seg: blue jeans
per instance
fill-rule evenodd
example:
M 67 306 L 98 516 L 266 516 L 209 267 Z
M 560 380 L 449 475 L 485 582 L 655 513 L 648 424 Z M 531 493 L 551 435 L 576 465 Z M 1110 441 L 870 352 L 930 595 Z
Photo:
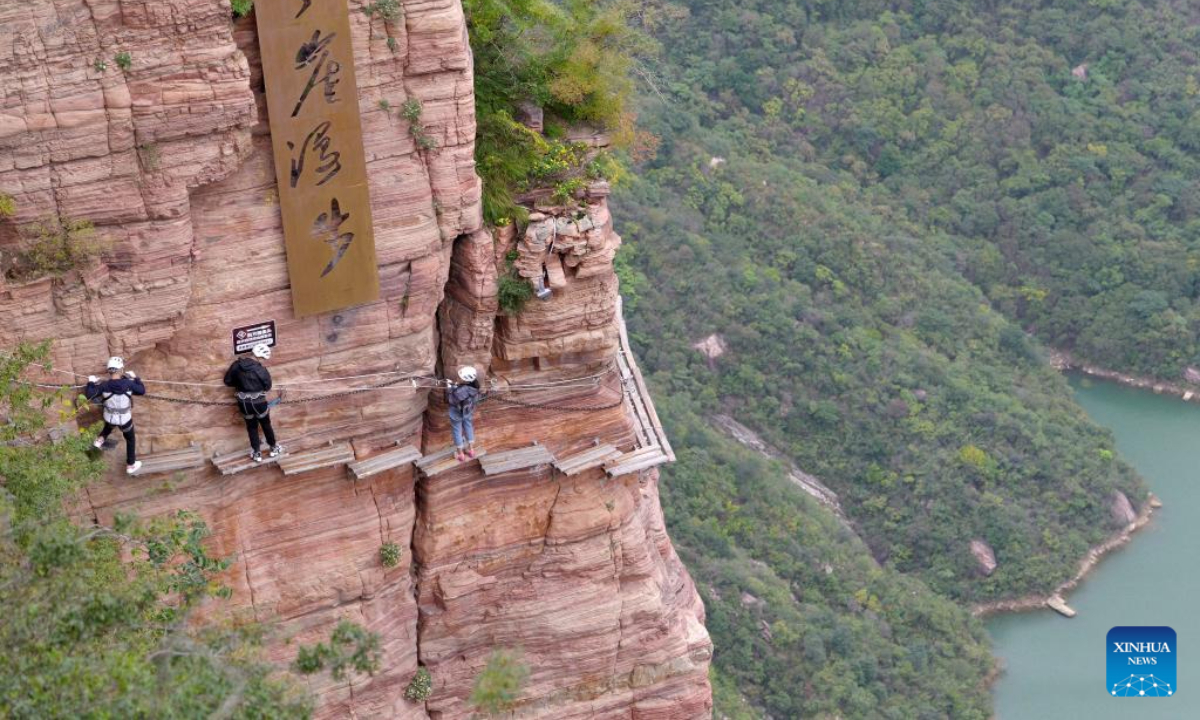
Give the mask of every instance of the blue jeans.
M 466 443 L 474 443 L 475 439 L 473 424 L 473 410 L 469 412 L 465 413 L 454 407 L 450 407 L 449 412 L 454 443 L 456 447 L 463 448 Z

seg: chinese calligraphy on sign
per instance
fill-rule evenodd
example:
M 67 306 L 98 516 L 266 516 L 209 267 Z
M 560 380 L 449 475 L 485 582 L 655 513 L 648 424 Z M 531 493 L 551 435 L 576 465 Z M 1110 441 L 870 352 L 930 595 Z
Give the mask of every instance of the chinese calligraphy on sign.
M 348 0 L 259 0 L 255 5 L 260 40 L 276 170 L 295 314 L 299 317 L 349 307 L 378 299 L 379 285 L 351 39 Z

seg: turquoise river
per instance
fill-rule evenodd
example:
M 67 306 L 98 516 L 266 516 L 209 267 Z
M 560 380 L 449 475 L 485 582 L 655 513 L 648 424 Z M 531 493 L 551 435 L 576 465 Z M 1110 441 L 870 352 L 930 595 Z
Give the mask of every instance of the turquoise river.
M 1149 526 L 1134 536 L 1132 542 L 1105 558 L 1067 599 L 1079 615 L 1070 621 L 1049 610 L 1000 616 L 987 622 L 1006 671 L 994 689 L 998 720 L 1082 719 L 1087 720 L 1200 718 L 1200 405 L 1109 383 L 1071 378 L 1078 400 L 1095 422 L 1112 430 L 1120 453 L 1142 474 L 1164 504 Z M 1172 698 L 1113 698 L 1105 690 L 1105 635 L 1111 627 L 1120 625 L 1168 625 L 1178 632 L 1178 693 Z

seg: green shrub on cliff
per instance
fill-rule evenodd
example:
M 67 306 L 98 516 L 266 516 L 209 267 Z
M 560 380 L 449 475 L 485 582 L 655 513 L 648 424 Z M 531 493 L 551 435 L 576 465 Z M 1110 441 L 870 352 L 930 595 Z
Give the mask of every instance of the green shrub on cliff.
M 310 675 L 328 670 L 332 678 L 339 681 L 354 673 L 374 674 L 379 668 L 381 659 L 380 640 L 378 635 L 349 620 L 343 619 L 337 623 L 328 641 L 299 647 L 293 667 L 299 674 Z
M 393 568 L 398 565 L 402 555 L 401 547 L 396 543 L 389 541 L 380 546 L 379 556 L 381 564 L 386 568 Z
M 430 673 L 426 667 L 420 666 L 414 675 L 404 692 L 405 698 L 411 701 L 418 702 L 422 702 L 428 699 L 432 693 L 432 678 Z
M 511 709 L 519 698 L 521 688 L 529 674 L 529 668 L 523 661 L 519 652 L 505 649 L 496 649 L 490 654 L 486 666 L 476 678 L 469 699 L 470 704 L 486 716 L 497 716 Z
M 493 224 L 518 215 L 514 198 L 536 179 L 536 170 L 547 157 L 562 151 L 567 142 L 532 131 L 516 119 L 530 104 L 545 111 L 548 125 L 586 126 L 610 133 L 616 146 L 628 145 L 633 139 L 633 117 L 629 104 L 633 89 L 632 73 L 639 58 L 654 52 L 654 44 L 632 25 L 634 5 L 623 2 L 604 2 L 536 0 L 464 0 L 475 63 L 478 170 L 484 182 L 484 209 L 486 219 Z M 556 127 L 548 127 L 547 135 L 556 135 Z
M 9 274 L 18 280 L 28 280 L 48 276 L 61 276 L 71 271 L 86 268 L 108 248 L 110 243 L 104 236 L 98 236 L 92 222 L 65 218 L 48 218 L 23 230 L 21 243 L 13 258 Z

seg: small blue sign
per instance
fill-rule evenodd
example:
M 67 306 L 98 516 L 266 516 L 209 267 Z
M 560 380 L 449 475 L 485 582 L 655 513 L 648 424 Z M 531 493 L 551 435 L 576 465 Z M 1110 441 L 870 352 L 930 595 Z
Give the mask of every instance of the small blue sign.
M 1107 689 L 1110 695 L 1116 697 L 1171 697 L 1177 690 L 1177 636 L 1172 628 L 1164 626 L 1141 627 L 1119 626 L 1108 631 L 1106 642 L 1106 669 Z

